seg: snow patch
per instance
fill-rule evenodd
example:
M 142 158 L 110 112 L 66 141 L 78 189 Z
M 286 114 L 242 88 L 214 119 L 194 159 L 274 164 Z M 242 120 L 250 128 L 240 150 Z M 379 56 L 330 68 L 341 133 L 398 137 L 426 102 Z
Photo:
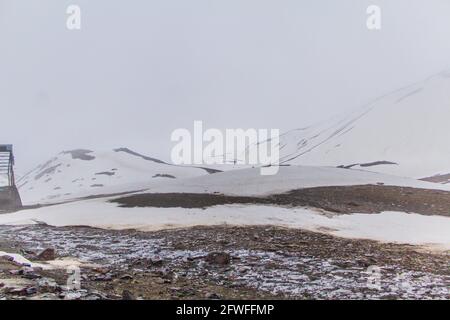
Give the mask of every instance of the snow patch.
M 122 208 L 103 199 L 95 199 L 6 214 L 0 216 L 0 224 L 13 225 L 34 224 L 36 220 L 55 226 L 77 226 L 81 225 L 109 229 L 135 229 L 143 231 L 153 231 L 165 229 L 190 227 L 201 225 L 213 226 L 226 224 L 233 225 L 271 225 L 292 228 L 299 228 L 313 231 L 326 232 L 340 237 L 372 239 L 385 242 L 389 242 L 428 246 L 444 250 L 450 250 L 450 218 L 439 216 L 427 216 L 397 212 L 384 212 L 380 214 L 363 214 L 341 215 L 332 216 L 319 211 L 307 208 L 283 208 L 272 206 L 248 205 L 234 205 L 218 206 L 205 209 L 157 208 Z
M 258 196 L 282 193 L 297 189 L 333 186 L 341 186 L 364 185 L 370 184 L 374 185 L 381 184 L 391 186 L 395 186 L 439 190 L 450 191 L 450 186 L 433 183 L 372 172 L 367 171 L 327 167 L 291 166 L 281 166 L 278 174 L 270 176 L 262 176 L 257 168 L 228 171 L 211 175 L 179 180 L 171 183 L 160 184 L 150 188 L 145 192 L 160 193 L 220 193 L 229 195 L 250 196 Z

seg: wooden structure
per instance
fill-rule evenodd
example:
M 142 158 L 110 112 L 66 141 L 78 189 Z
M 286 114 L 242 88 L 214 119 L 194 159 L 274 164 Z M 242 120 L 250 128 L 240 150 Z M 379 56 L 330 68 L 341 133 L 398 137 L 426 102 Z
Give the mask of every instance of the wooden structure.
M 5 211 L 11 211 L 19 209 L 23 206 L 15 182 L 14 168 L 14 164 L 13 145 L 0 145 L 0 212 Z

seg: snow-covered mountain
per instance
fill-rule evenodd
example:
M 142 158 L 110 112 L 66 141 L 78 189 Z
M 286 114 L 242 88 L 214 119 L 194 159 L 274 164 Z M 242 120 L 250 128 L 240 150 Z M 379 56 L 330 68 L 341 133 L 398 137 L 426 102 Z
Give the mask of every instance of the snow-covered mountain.
M 27 204 L 58 202 L 76 198 L 97 195 L 141 190 L 155 183 L 167 180 L 199 176 L 214 172 L 214 170 L 194 167 L 171 165 L 160 160 L 142 155 L 125 148 L 121 148 L 109 151 L 97 152 L 82 149 L 62 152 L 52 159 L 41 165 L 19 179 L 17 183 L 23 202 Z
M 424 81 L 401 89 L 383 96 L 364 107 L 348 114 L 328 120 L 310 127 L 292 130 L 283 134 L 280 138 L 280 146 L 281 164 L 312 166 L 326 166 L 359 169 L 426 180 L 431 182 L 450 183 L 450 72 L 443 72 Z M 62 201 L 86 196 L 133 191 L 149 188 L 174 179 L 195 177 L 211 173 L 211 169 L 172 165 L 159 160 L 141 155 L 125 148 L 102 152 L 95 152 L 87 150 L 76 150 L 64 152 L 38 167 L 17 181 L 24 204 Z
M 321 166 L 340 166 L 348 168 L 356 168 L 416 178 L 426 178 L 430 181 L 445 183 L 450 182 L 450 72 L 443 72 L 424 81 L 388 94 L 374 101 L 370 104 L 352 113 L 326 121 L 310 127 L 290 131 L 280 136 L 280 147 L 281 163 Z

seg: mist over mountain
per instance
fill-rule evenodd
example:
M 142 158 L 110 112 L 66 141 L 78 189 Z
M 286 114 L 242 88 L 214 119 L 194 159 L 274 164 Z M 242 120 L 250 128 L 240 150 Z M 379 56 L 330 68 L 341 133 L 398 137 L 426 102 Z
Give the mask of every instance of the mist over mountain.
M 119 148 L 114 150 L 104 151 L 94 151 L 81 149 L 62 152 L 48 161 L 38 166 L 33 170 L 20 178 L 17 183 L 24 203 L 38 203 L 59 202 L 82 197 L 123 192 L 138 191 L 146 188 L 153 183 L 174 179 L 206 175 L 215 171 L 213 170 L 193 167 L 172 165 L 158 159 L 142 155 L 126 148 Z
M 447 182 L 450 171 L 450 132 L 449 128 L 450 110 L 450 72 L 446 71 L 431 77 L 426 80 L 390 93 L 353 112 L 327 120 L 315 125 L 286 132 L 280 138 L 280 164 L 292 164 L 330 166 L 367 170 L 415 178 L 423 178 L 436 182 Z

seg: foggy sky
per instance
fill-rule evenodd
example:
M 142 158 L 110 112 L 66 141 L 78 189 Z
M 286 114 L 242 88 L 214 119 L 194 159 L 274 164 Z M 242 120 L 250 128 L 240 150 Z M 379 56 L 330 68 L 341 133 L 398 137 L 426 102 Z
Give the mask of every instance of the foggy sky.
M 278 128 L 283 131 L 304 126 L 364 104 L 382 94 L 425 78 L 450 67 L 450 0 L 157 0 L 38 0 L 0 0 L 0 143 L 11 143 L 15 145 L 18 168 L 22 173 L 63 150 L 78 148 L 106 149 L 124 146 L 167 160 L 170 156 L 170 133 L 177 128 L 192 128 L 194 120 L 202 120 L 207 128 Z M 69 4 L 78 4 L 82 10 L 82 31 L 66 30 L 66 9 Z M 366 8 L 371 4 L 378 4 L 382 10 L 382 30 L 370 32 L 366 27 Z

